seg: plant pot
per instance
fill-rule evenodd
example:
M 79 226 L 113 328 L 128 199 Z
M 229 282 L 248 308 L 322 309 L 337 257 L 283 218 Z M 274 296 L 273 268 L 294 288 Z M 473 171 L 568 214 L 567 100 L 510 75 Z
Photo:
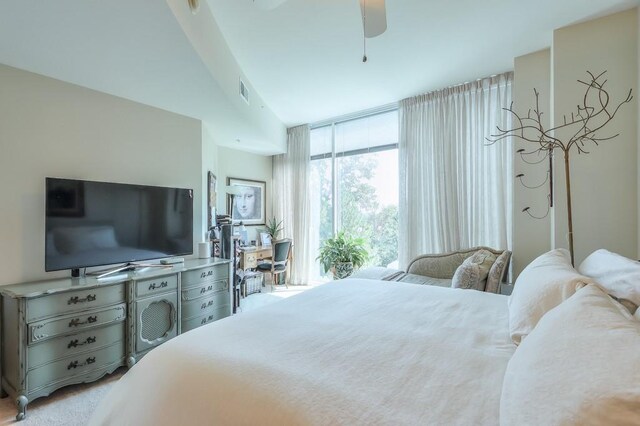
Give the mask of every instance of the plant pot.
M 343 263 L 336 263 L 332 269 L 334 280 L 337 280 L 349 277 L 353 273 L 354 269 L 352 262 L 345 262 Z

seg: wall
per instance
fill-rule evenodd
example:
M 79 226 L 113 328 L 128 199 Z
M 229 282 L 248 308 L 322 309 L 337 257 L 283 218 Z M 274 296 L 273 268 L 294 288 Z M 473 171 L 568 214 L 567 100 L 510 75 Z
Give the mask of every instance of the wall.
M 272 191 L 272 157 L 259 155 L 227 148 L 221 146 L 217 148 L 217 168 L 215 171 L 218 181 L 218 196 L 217 207 L 220 212 L 227 212 L 227 196 L 225 192 L 228 177 L 264 181 L 266 182 L 266 219 L 272 218 L 272 205 L 271 201 Z M 247 226 L 249 240 L 257 239 L 262 226 Z
M 202 205 L 202 127 L 200 121 L 6 66 L 0 65 L 0 219 L 0 271 L 0 284 L 7 284 L 21 281 L 68 276 L 70 271 L 44 273 L 44 177 L 49 176 L 193 188 L 194 192 L 194 242 L 200 241 L 204 230 L 202 222 L 203 210 L 196 207 Z
M 542 253 L 550 250 L 551 220 L 551 214 L 547 214 L 549 187 L 548 183 L 537 189 L 528 189 L 517 179 L 514 183 L 513 251 L 512 264 L 514 277 L 518 275 L 526 265 Z M 539 93 L 539 103 L 540 109 L 543 113 L 542 120 L 544 126 L 548 127 L 551 114 L 550 90 L 551 68 L 551 49 L 547 49 L 515 58 L 514 63 L 514 75 L 513 94 L 514 110 L 522 116 L 526 116 L 528 110 L 535 106 L 534 87 Z M 548 161 L 543 161 L 539 164 L 527 164 L 542 159 L 536 155 L 525 155 L 524 158 L 515 151 L 522 148 L 531 151 L 537 147 L 513 137 L 514 149 L 514 173 L 526 175 L 522 178 L 523 183 L 529 186 L 536 186 L 543 182 L 547 179 Z M 539 217 L 546 215 L 543 219 L 535 219 L 521 210 L 529 206 L 532 214 Z
M 208 225 L 208 172 L 212 171 L 217 178 L 216 186 L 218 194 L 222 191 L 224 191 L 224 185 L 218 176 L 218 146 L 212 134 L 207 125 L 203 124 L 202 129 L 202 155 L 201 159 L 202 169 L 202 187 L 205 189 L 205 193 L 202 198 L 202 210 L 203 224 L 206 233 Z M 214 205 L 216 208 L 216 214 L 221 214 L 217 206 L 217 197 L 214 201 Z M 198 241 L 203 241 L 205 237 L 204 233 Z
M 571 158 L 571 184 L 573 203 L 573 222 L 576 265 L 595 249 L 605 248 L 632 258 L 638 257 L 638 134 L 637 119 L 638 91 L 638 27 L 637 8 L 602 18 L 556 30 L 553 39 L 553 124 L 562 124 L 563 115 L 576 110 L 576 104 L 580 103 L 586 87 L 577 83 L 577 79 L 588 79 L 587 70 L 597 74 L 606 70 L 607 87 L 612 104 L 625 98 L 629 89 L 633 89 L 635 97 L 632 103 L 623 106 L 614 120 L 601 132 L 599 136 L 621 135 L 612 140 L 601 142 L 600 146 L 588 145 L 589 155 L 578 155 L 573 150 Z M 554 245 L 558 247 L 567 247 L 566 192 L 562 156 L 558 154 L 555 164 L 555 187 L 556 195 Z M 566 132 L 558 132 L 557 136 L 566 138 Z

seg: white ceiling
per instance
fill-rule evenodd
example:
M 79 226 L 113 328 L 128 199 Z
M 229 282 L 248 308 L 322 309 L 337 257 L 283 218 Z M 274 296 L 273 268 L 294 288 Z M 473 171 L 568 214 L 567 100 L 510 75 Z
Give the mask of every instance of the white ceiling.
M 217 74 L 211 71 L 187 35 L 191 24 L 200 23 L 207 18 L 208 9 L 203 8 L 196 18 L 190 14 L 186 0 L 57 0 L 53 1 L 21 0 L 17 1 L 0 1 L 0 63 L 41 74 L 202 120 L 217 143 L 249 151 L 267 154 L 282 152 L 285 138 L 284 126 L 253 92 L 251 106 L 241 100 L 238 93 L 240 70 L 223 42 L 215 45 L 218 50 Z M 217 28 L 211 28 L 208 33 L 212 44 L 216 42 Z M 193 19 L 178 23 L 177 17 L 186 15 Z M 216 25 L 209 13 L 211 27 Z
M 552 30 L 577 22 L 626 9 L 640 4 L 632 0 L 386 0 L 388 31 L 379 37 L 367 40 L 368 63 L 362 63 L 362 24 L 358 0 L 289 0 L 272 10 L 253 6 L 253 0 L 207 0 L 220 29 L 240 66 L 265 101 L 286 125 L 313 122 L 390 103 L 414 95 L 513 69 L 513 58 L 551 46 Z
M 191 16 L 186 0 L 21 0 L 0 2 L 0 63 L 27 70 L 202 120 L 218 144 L 267 155 L 284 151 L 285 125 L 313 122 L 382 105 L 407 97 L 512 69 L 513 58 L 551 45 L 552 30 L 572 23 L 639 5 L 638 0 L 386 0 L 388 30 L 381 36 L 367 40 L 369 62 L 362 64 L 362 22 L 358 0 L 261 0 L 264 7 L 257 7 L 252 0 L 202 0 L 199 13 Z M 248 85 L 252 102 L 248 106 L 238 95 L 239 77 Z

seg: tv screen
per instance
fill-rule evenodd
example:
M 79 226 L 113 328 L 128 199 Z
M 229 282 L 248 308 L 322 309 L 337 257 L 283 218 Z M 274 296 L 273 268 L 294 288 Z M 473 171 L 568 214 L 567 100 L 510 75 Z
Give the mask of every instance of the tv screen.
M 46 206 L 45 271 L 52 271 L 149 260 L 173 256 L 193 254 L 193 192 L 189 189 L 173 188 L 52 178 L 46 178 Z

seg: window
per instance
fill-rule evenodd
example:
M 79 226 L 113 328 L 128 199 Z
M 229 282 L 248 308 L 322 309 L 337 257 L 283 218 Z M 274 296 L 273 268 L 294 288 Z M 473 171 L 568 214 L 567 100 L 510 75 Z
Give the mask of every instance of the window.
M 314 246 L 320 247 L 323 241 L 340 231 L 365 239 L 370 253 L 368 266 L 387 266 L 397 261 L 398 242 L 398 113 L 396 109 L 354 119 L 331 123 L 311 130 L 311 159 L 313 200 L 312 205 L 312 215 Z M 319 265 L 315 275 L 320 276 Z

